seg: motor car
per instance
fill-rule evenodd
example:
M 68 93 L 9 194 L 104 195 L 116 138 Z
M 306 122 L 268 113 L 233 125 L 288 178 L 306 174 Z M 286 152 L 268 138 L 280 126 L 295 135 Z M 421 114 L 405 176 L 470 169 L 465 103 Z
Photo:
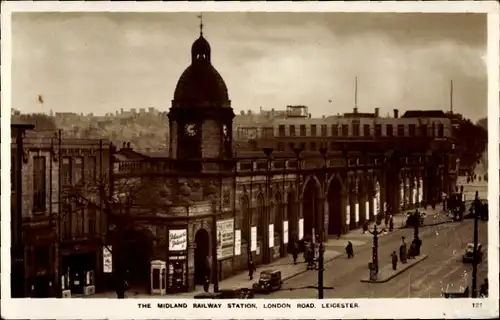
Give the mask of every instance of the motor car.
M 462 257 L 462 260 L 464 263 L 473 262 L 473 258 L 474 244 L 472 243 L 468 243 L 464 249 L 464 253 Z M 477 248 L 477 263 L 481 263 L 483 256 L 482 248 L 482 244 L 478 243 Z
M 258 293 L 266 293 L 281 289 L 283 282 L 281 276 L 281 272 L 277 270 L 265 270 L 260 273 L 259 281 L 253 284 L 253 290 Z

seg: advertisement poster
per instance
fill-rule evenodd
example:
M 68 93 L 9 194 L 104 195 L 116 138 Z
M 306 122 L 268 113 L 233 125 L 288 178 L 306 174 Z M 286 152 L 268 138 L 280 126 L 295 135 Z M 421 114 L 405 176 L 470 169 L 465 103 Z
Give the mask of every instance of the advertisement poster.
M 347 205 L 346 208 L 346 225 L 350 225 L 350 205 Z
M 422 202 L 423 200 L 423 181 L 424 180 L 420 179 L 419 186 L 419 202 Z
M 235 230 L 235 242 L 234 255 L 237 256 L 241 255 L 241 230 Z
M 254 226 L 252 227 L 251 228 L 251 251 L 254 252 L 257 250 L 257 228 L 258 227 Z
M 376 213 L 374 214 L 380 214 L 382 213 L 381 210 L 382 209 L 381 204 L 381 196 L 380 191 L 377 191 L 376 198 L 376 207 L 374 212 Z
M 302 217 L 300 220 L 299 218 L 299 240 L 302 240 L 304 235 L 304 230 L 303 221 L 304 221 Z
M 274 224 L 269 224 L 269 248 L 273 248 L 274 246 Z
M 356 223 L 359 222 L 359 203 L 355 203 L 355 221 Z
M 288 226 L 288 221 L 284 220 L 286 221 L 283 221 L 283 242 L 284 244 L 288 244 L 289 239 Z
M 112 246 L 103 246 L 103 272 L 106 273 L 112 273 L 112 254 L 111 249 L 112 251 Z
M 218 260 L 228 258 L 233 256 L 234 234 L 234 219 L 226 219 L 224 220 L 217 221 L 217 256 Z
M 368 220 L 369 220 L 369 212 L 370 210 L 369 205 L 369 201 L 366 201 L 365 204 L 365 219 Z
M 413 190 L 412 194 L 413 192 L 412 202 L 413 204 L 417 203 L 417 191 L 418 190 L 414 189 Z
M 379 199 L 375 198 L 374 197 L 372 205 L 373 207 L 373 211 L 374 215 L 377 215 L 378 213 L 379 203 L 378 205 L 378 200 Z
M 169 251 L 182 251 L 187 249 L 187 229 L 171 229 L 173 230 L 169 230 Z

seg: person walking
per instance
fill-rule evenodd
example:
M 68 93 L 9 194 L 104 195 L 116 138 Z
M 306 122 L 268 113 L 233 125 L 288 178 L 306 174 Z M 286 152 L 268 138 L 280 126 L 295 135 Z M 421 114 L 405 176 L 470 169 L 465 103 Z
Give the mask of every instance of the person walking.
M 392 262 L 392 266 L 393 270 L 396 270 L 397 268 L 398 257 L 395 250 L 394 250 L 391 255 Z
M 204 292 L 208 292 L 209 291 L 210 281 L 208 276 L 205 276 L 204 280 L 203 285 Z
M 402 243 L 400 247 L 400 260 L 402 264 L 406 263 L 407 246 L 405 242 L 405 238 L 403 235 L 402 239 Z
M 249 279 L 252 280 L 253 280 L 253 274 L 256 270 L 256 268 L 253 261 L 251 257 L 250 257 L 248 261 L 248 265 Z
M 348 259 L 352 258 L 354 255 L 352 242 L 350 241 L 349 240 L 345 248 Z
M 297 264 L 298 252 L 299 250 L 298 243 L 294 240 L 291 247 L 292 254 L 294 266 L 295 265 Z

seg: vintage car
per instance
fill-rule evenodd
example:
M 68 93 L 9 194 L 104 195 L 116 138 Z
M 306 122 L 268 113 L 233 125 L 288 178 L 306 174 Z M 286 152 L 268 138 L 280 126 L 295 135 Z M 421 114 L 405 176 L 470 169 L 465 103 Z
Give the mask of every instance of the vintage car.
M 281 289 L 283 282 L 281 276 L 281 272 L 276 270 L 265 270 L 260 273 L 260 277 L 258 282 L 253 284 L 253 290 L 256 292 L 269 292 Z
M 473 256 L 474 244 L 472 243 L 468 243 L 466 246 L 465 251 L 462 257 L 462 261 L 465 263 L 469 262 L 473 262 Z M 482 246 L 482 244 L 478 243 L 477 250 L 477 263 L 481 262 L 483 257 Z

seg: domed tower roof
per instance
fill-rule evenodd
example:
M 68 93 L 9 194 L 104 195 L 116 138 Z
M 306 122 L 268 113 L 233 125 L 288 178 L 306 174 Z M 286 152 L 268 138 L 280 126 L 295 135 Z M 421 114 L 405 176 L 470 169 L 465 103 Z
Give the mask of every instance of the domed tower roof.
M 229 108 L 230 104 L 226 84 L 221 76 L 211 63 L 211 47 L 207 40 L 203 37 L 203 33 L 200 31 L 200 37 L 192 44 L 191 53 L 192 62 L 182 74 L 179 79 L 174 94 L 174 98 L 172 102 L 172 107 L 225 107 Z

